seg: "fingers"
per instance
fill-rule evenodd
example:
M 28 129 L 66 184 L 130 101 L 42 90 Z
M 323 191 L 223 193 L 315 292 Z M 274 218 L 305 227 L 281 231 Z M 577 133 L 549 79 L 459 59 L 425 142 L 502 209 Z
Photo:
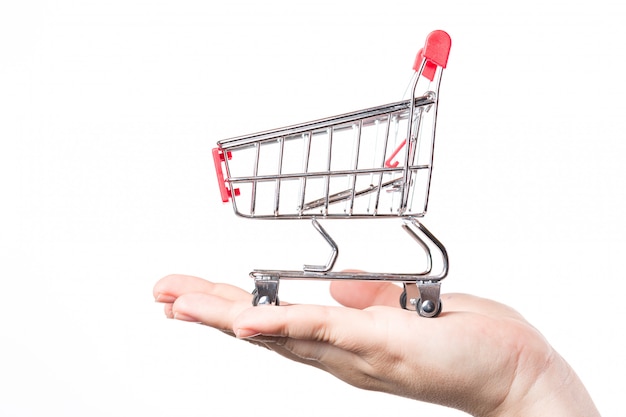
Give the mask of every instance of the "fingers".
M 234 301 L 218 296 L 212 294 L 198 293 L 183 294 L 171 305 L 172 317 L 179 320 L 201 323 L 228 333 L 232 333 L 234 320 L 241 312 L 252 307 L 251 303 L 247 300 L 241 301 Z
M 375 310 L 360 310 L 340 307 L 309 305 L 292 305 L 279 307 L 269 306 L 257 306 L 242 312 L 233 323 L 233 330 L 238 337 L 245 338 L 257 335 L 276 336 L 301 340 L 307 340 L 326 343 L 348 350 L 352 350 L 359 347 L 363 340 L 375 340 L 371 337 L 374 331 L 380 330 L 386 334 L 388 330 L 387 323 L 391 319 L 387 313 L 379 309 L 387 307 L 380 307 Z M 393 314 L 402 315 L 409 312 L 393 309 L 388 309 Z
M 179 301 L 179 299 L 191 294 L 211 296 L 215 298 L 220 298 L 224 301 L 232 301 L 245 302 L 249 307 L 251 303 L 251 294 L 237 287 L 230 285 L 213 283 L 203 279 L 195 277 L 183 275 L 170 275 L 163 278 L 156 283 L 153 290 L 153 294 L 156 301 L 164 304 L 164 312 L 167 317 L 186 321 L 203 322 L 202 314 L 196 315 L 196 308 L 203 303 L 192 297 L 187 300 L 184 299 Z M 232 327 L 228 327 L 228 331 L 232 331 Z M 173 305 L 178 301 L 176 308 Z M 217 326 L 220 330 L 225 328 Z
M 184 294 L 193 293 L 201 293 L 210 294 L 232 300 L 250 300 L 251 294 L 237 287 L 228 284 L 214 283 L 197 277 L 182 275 L 170 275 L 163 278 L 156 283 L 153 290 L 154 297 L 157 302 L 170 303 L 174 302 L 177 298 Z
M 263 306 L 253 307 L 249 299 L 238 301 L 231 300 L 217 295 L 202 293 L 190 293 L 181 295 L 172 303 L 166 304 L 166 313 L 169 309 L 169 317 L 184 321 L 199 323 L 212 327 L 232 336 L 236 336 L 256 345 L 267 348 L 291 360 L 324 369 L 324 365 L 318 360 L 327 350 L 332 349 L 338 351 L 331 356 L 338 358 L 343 352 L 327 344 L 314 341 L 304 340 L 296 341 L 287 336 L 277 335 L 272 331 L 264 334 L 261 330 L 250 330 L 242 332 L 234 323 L 242 316 L 255 316 L 258 312 L 274 310 L 283 310 L 285 306 L 278 307 L 274 306 Z M 265 326 L 264 330 L 268 330 L 271 326 Z

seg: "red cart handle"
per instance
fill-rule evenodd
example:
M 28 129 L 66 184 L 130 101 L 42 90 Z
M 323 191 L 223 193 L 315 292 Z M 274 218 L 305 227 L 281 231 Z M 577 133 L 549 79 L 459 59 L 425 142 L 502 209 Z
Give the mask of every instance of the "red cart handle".
M 232 152 L 227 151 L 225 157 L 223 149 L 218 148 L 213 148 L 212 152 L 220 194 L 223 202 L 228 202 L 231 197 L 232 199 L 232 191 L 228 188 L 227 183 L 224 178 L 224 174 L 222 168 L 222 164 L 225 160 L 226 156 L 230 160 L 232 157 Z M 235 189 L 234 191 L 236 196 L 240 195 L 240 189 Z
M 425 45 L 422 49 L 420 49 L 415 60 L 413 69 L 418 72 L 424 59 L 426 60 L 422 75 L 431 81 L 433 81 L 437 66 L 444 68 L 446 68 L 451 46 L 451 38 L 445 31 L 437 30 L 430 33 L 427 37 Z

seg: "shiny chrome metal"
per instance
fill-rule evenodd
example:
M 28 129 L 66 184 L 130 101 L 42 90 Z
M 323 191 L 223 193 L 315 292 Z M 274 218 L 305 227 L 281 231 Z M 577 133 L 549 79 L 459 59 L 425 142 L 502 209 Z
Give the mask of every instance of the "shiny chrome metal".
M 325 267 L 306 267 L 302 270 L 255 270 L 249 274 L 254 280 L 257 287 L 255 293 L 262 294 L 270 300 L 277 298 L 277 293 L 271 292 L 274 287 L 278 291 L 278 283 L 281 279 L 304 280 L 349 280 L 372 281 L 386 281 L 402 283 L 404 287 L 404 292 L 400 302 L 402 308 L 416 311 L 422 317 L 434 317 L 441 311 L 440 292 L 440 282 L 448 275 L 449 263 L 447 251 L 443 245 L 424 225 L 414 218 L 409 218 L 404 220 L 403 228 L 420 246 L 427 259 L 426 268 L 422 271 L 410 273 L 390 273 L 378 272 L 344 271 L 335 272 L 331 270 L 338 252 L 338 247 L 323 228 L 315 221 L 316 227 L 334 249 L 331 260 Z M 438 252 L 439 268 L 436 272 L 433 272 L 433 249 Z M 277 284 L 273 287 L 268 286 L 268 281 Z
M 309 219 L 331 248 L 331 253 L 325 265 L 305 264 L 302 270 L 255 270 L 249 274 L 255 281 L 254 304 L 278 304 L 278 287 L 281 279 L 392 281 L 404 284 L 400 303 L 403 309 L 415 310 L 422 317 L 436 317 L 441 310 L 440 283 L 448 274 L 448 255 L 444 245 L 417 219 L 425 216 L 429 202 L 441 78 L 449 50 L 449 37 L 440 31 L 435 31 L 436 41 L 428 44 L 419 54 L 414 76 L 408 89 L 408 99 L 302 123 L 218 141 L 216 167 L 222 200 L 230 199 L 236 216 L 257 219 Z M 413 273 L 336 272 L 332 270 L 338 257 L 338 246 L 318 221 L 327 219 L 393 218 L 402 219 L 402 227 L 419 246 L 420 259 L 425 260 L 424 267 Z M 430 56 L 420 55 L 428 48 Z M 434 51 L 439 43 L 443 49 Z
M 401 178 L 397 178 L 380 184 L 377 186 L 370 184 L 367 188 L 357 191 L 353 188 L 342 191 L 304 204 L 303 210 L 309 210 L 317 208 L 324 205 L 327 205 L 348 200 L 354 201 L 355 197 L 360 197 L 360 196 L 376 192 L 380 193 L 380 188 L 384 188 L 396 186 L 400 184 Z M 369 174 L 373 175 L 373 171 Z
M 253 146 L 257 143 L 261 143 L 274 140 L 278 137 L 295 136 L 310 131 L 322 131 L 332 127 L 335 130 L 340 130 L 351 129 L 354 122 L 358 122 L 364 119 L 364 124 L 373 123 L 377 116 L 386 116 L 389 114 L 402 114 L 401 118 L 408 118 L 407 110 L 411 108 L 411 99 L 391 103 L 389 104 L 346 113 L 339 115 L 320 119 L 300 124 L 293 125 L 281 128 L 268 130 L 249 135 L 244 135 L 218 141 L 218 146 L 223 149 L 234 149 L 244 147 Z M 425 107 L 435 103 L 429 95 L 414 97 L 413 102 L 415 107 Z M 371 122 L 367 121 L 371 118 Z
M 278 305 L 279 303 L 278 295 L 279 281 L 278 277 L 270 275 L 257 275 L 255 278 L 255 289 L 253 293 L 253 305 L 266 304 L 271 304 Z
M 338 256 L 338 246 L 316 219 L 312 219 L 312 224 L 316 229 L 324 238 L 331 247 L 331 253 L 327 262 L 325 265 L 304 265 L 303 271 L 308 272 L 326 272 L 330 271 L 333 267 Z

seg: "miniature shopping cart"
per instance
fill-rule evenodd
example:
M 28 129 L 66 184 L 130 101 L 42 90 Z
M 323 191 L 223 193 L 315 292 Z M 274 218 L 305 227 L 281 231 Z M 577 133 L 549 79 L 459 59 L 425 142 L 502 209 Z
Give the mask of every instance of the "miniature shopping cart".
M 308 219 L 331 247 L 331 254 L 326 265 L 305 265 L 302 270 L 255 270 L 249 274 L 254 279 L 253 304 L 279 304 L 278 291 L 280 279 L 309 279 L 391 281 L 403 284 L 404 290 L 399 302 L 403 308 L 417 311 L 420 316 L 433 317 L 441 313 L 440 281 L 446 277 L 448 270 L 448 256 L 444 246 L 418 219 L 426 215 L 432 171 L 439 90 L 442 73 L 447 63 L 451 42 L 447 32 L 435 31 L 428 35 L 425 45 L 418 53 L 413 69 L 415 73 L 409 88 L 409 98 L 401 101 L 300 124 L 219 141 L 213 155 L 222 202 L 231 201 L 236 215 L 254 219 Z M 332 272 L 339 248 L 320 223 L 320 219 L 373 219 L 390 217 L 401 219 L 402 226 L 417 243 L 426 257 L 425 268 L 416 273 Z M 435 262 L 433 251 L 439 254 Z

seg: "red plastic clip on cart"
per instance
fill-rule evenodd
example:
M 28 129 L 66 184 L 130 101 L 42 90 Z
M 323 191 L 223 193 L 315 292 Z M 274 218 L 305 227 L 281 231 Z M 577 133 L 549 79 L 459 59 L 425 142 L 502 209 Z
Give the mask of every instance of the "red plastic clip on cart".
M 236 215 L 253 219 L 308 219 L 331 247 L 331 254 L 326 265 L 305 265 L 302 270 L 253 270 L 250 274 L 255 284 L 253 304 L 279 304 L 278 292 L 280 280 L 287 279 L 392 281 L 402 283 L 404 288 L 400 301 L 402 308 L 414 310 L 422 317 L 435 317 L 441 312 L 440 285 L 448 273 L 448 257 L 445 247 L 419 220 L 425 216 L 429 198 L 440 84 L 443 70 L 447 65 L 452 40 L 446 32 L 439 30 L 430 33 L 415 60 L 409 99 L 304 123 L 219 141 L 212 151 L 222 202 L 231 202 Z M 426 257 L 426 267 L 418 272 L 407 273 L 336 272 L 332 270 L 338 255 L 338 246 L 318 221 L 329 219 L 391 218 L 401 218 L 402 226 L 417 243 Z M 433 252 L 438 254 L 437 270 L 433 270 Z

